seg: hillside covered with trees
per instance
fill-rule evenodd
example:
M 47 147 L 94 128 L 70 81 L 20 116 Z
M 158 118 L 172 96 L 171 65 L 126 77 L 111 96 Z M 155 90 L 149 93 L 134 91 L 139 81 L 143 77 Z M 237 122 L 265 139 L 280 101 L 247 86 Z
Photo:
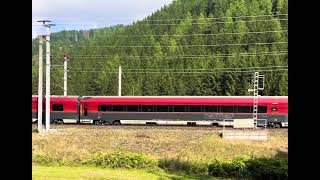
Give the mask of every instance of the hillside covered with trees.
M 288 95 L 288 0 L 175 0 L 169 5 L 164 7 L 142 20 L 126 26 L 120 25 L 112 27 L 85 31 L 65 31 L 52 34 L 51 48 L 52 54 L 51 94 L 63 95 L 63 56 L 66 52 L 70 55 L 68 89 L 68 95 L 117 95 L 118 67 L 122 66 L 123 71 L 122 82 L 122 95 L 239 95 L 249 95 L 248 89 L 250 88 L 249 72 L 259 71 L 266 76 L 265 85 L 265 90 L 261 91 L 261 95 Z M 37 94 L 38 66 L 38 39 L 32 41 L 32 93 Z

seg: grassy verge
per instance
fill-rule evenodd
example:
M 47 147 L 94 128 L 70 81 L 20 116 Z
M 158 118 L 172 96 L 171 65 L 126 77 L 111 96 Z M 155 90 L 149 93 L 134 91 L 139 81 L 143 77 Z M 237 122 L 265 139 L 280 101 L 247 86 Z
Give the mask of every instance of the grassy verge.
M 32 172 L 32 180 L 41 180 L 70 179 L 82 179 L 99 180 L 106 179 L 119 180 L 117 179 L 148 180 L 169 179 L 182 180 L 186 179 L 193 180 L 200 179 L 213 180 L 216 178 L 205 176 L 192 176 L 177 174 L 168 173 L 161 171 L 134 170 L 122 169 L 113 169 L 93 167 L 77 167 L 55 166 L 50 166 L 52 167 L 34 165 Z
M 287 130 L 270 132 L 268 141 L 264 142 L 252 141 L 229 141 L 221 139 L 217 131 L 210 130 L 180 129 L 162 129 L 140 128 L 107 128 L 71 128 L 59 129 L 58 133 L 54 133 L 49 135 L 40 135 L 36 133 L 32 133 L 32 151 L 33 155 L 43 155 L 67 161 L 72 160 L 79 160 L 86 159 L 90 156 L 97 153 L 114 152 L 123 151 L 148 154 L 156 158 L 177 159 L 189 161 L 209 162 L 216 158 L 220 159 L 231 160 L 238 157 L 249 156 L 247 157 L 258 158 L 264 157 L 269 158 L 276 156 L 281 152 L 285 155 L 288 150 L 288 139 Z
M 186 129 L 154 129 L 146 127 L 134 128 L 121 128 L 107 127 L 105 128 L 67 128 L 59 129 L 57 133 L 45 135 L 40 135 L 37 133 L 32 133 L 32 143 L 33 163 L 37 165 L 56 166 L 91 166 L 107 168 L 146 169 L 155 171 L 164 170 L 168 172 L 182 172 L 186 174 L 207 175 L 226 177 L 241 177 L 245 175 L 269 177 L 274 174 L 278 177 L 287 178 L 287 163 L 288 141 L 287 130 L 269 131 L 268 141 L 264 142 L 252 141 L 229 141 L 221 139 L 218 132 L 211 129 L 206 130 Z

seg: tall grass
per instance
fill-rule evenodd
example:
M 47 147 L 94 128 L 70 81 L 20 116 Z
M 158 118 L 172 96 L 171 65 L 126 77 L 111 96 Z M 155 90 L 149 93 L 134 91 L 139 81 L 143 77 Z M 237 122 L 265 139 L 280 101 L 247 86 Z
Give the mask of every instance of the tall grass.
M 208 174 L 211 166 L 216 163 L 216 159 L 226 162 L 240 168 L 235 170 L 231 168 L 228 174 L 237 173 L 241 173 L 241 167 L 244 165 L 234 159 L 245 158 L 243 159 L 273 158 L 277 156 L 287 157 L 288 145 L 288 139 L 287 130 L 273 131 L 269 132 L 269 140 L 265 142 L 253 141 L 229 141 L 221 139 L 218 132 L 210 129 L 206 130 L 184 129 L 162 129 L 140 128 L 117 128 L 107 127 L 105 128 L 69 128 L 59 129 L 57 133 L 53 133 L 49 135 L 40 135 L 37 133 L 32 133 L 32 143 L 33 163 L 38 164 L 73 165 L 90 165 L 106 167 L 139 168 L 150 168 L 159 167 L 171 171 L 181 171 L 193 174 Z

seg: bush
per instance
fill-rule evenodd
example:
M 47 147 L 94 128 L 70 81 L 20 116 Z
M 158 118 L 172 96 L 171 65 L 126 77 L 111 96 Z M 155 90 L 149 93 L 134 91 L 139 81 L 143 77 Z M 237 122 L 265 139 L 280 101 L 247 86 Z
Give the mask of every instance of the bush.
M 237 159 L 230 161 L 226 161 L 216 160 L 208 166 L 208 170 L 210 175 L 214 176 L 227 177 L 251 177 L 257 179 L 288 179 L 288 159 L 276 158 L 274 159 Z
M 201 163 L 193 161 L 185 161 L 177 159 L 162 159 L 160 160 L 159 161 L 159 167 L 164 169 L 168 171 L 175 172 L 179 172 L 177 171 L 183 172 L 188 174 L 192 174 L 205 175 L 208 173 L 208 165 L 205 163 Z
M 41 165 L 70 165 L 74 166 L 81 165 L 88 165 L 111 168 L 117 168 L 140 169 L 142 168 L 150 170 L 160 168 L 173 172 L 182 172 L 187 174 L 200 175 L 206 175 L 208 174 L 217 177 L 247 178 L 276 180 L 288 179 L 288 158 L 276 158 L 268 159 L 264 158 L 256 159 L 245 159 L 243 158 L 231 160 L 216 160 L 209 164 L 202 162 L 192 161 L 177 159 L 160 159 L 159 161 L 143 154 L 125 152 L 119 152 L 115 153 L 100 153 L 87 160 L 83 161 L 79 159 L 72 159 L 54 158 L 47 155 L 32 155 L 32 162 Z
M 59 162 L 55 159 L 51 157 L 46 155 L 47 156 L 43 155 L 33 155 L 32 158 L 32 162 L 40 165 L 48 165 L 59 164 Z
M 286 158 L 268 159 L 262 158 L 264 159 L 253 159 L 248 161 L 247 164 L 247 168 L 250 173 L 252 177 L 264 179 L 268 178 L 269 179 L 279 179 L 283 180 L 284 179 L 288 179 L 288 159 Z
M 141 168 L 145 168 L 152 169 L 157 167 L 157 161 L 143 154 L 118 152 L 116 153 L 100 153 L 95 155 L 92 159 L 88 160 L 85 164 L 97 166 L 101 167 L 116 168 L 126 168 L 130 169 L 134 168 L 138 169 Z
M 230 161 L 216 160 L 211 164 L 208 167 L 209 174 L 215 176 L 226 177 L 224 176 L 233 177 L 244 177 L 248 174 L 246 166 L 246 159 L 237 159 Z

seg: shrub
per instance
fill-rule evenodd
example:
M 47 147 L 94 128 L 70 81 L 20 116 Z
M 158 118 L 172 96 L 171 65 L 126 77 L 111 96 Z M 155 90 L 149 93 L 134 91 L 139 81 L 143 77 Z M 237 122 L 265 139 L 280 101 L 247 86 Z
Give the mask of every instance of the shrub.
M 100 153 L 95 155 L 92 159 L 88 160 L 85 164 L 103 167 L 114 168 L 126 168 L 130 169 L 137 168 L 137 169 L 142 168 L 147 168 L 151 169 L 157 167 L 157 161 L 143 154 L 118 152 L 116 153 Z
M 264 179 L 268 178 L 269 179 L 279 179 L 283 180 L 284 179 L 288 179 L 288 160 L 287 158 L 283 158 L 269 159 L 263 158 L 261 159 L 252 159 L 247 162 L 247 168 L 250 173 L 252 177 Z
M 251 177 L 257 179 L 288 179 L 288 160 L 281 158 L 277 158 L 273 159 L 237 159 L 230 161 L 216 160 L 208 166 L 208 170 L 210 175 L 214 176 L 227 177 Z
M 46 165 L 59 164 L 58 160 L 55 159 L 47 155 L 33 155 L 32 158 L 32 162 L 38 164 L 42 165 Z
M 202 163 L 194 161 L 188 161 L 176 159 L 163 159 L 159 160 L 159 167 L 164 169 L 168 171 L 175 172 L 179 172 L 177 171 L 183 172 L 189 174 L 196 174 L 203 175 L 207 174 L 208 170 L 208 166 L 206 163 Z
M 216 160 L 211 164 L 208 167 L 209 174 L 215 176 L 226 177 L 224 176 L 231 177 L 245 177 L 248 173 L 246 167 L 246 160 L 244 159 L 237 159 L 229 161 L 217 160 Z

